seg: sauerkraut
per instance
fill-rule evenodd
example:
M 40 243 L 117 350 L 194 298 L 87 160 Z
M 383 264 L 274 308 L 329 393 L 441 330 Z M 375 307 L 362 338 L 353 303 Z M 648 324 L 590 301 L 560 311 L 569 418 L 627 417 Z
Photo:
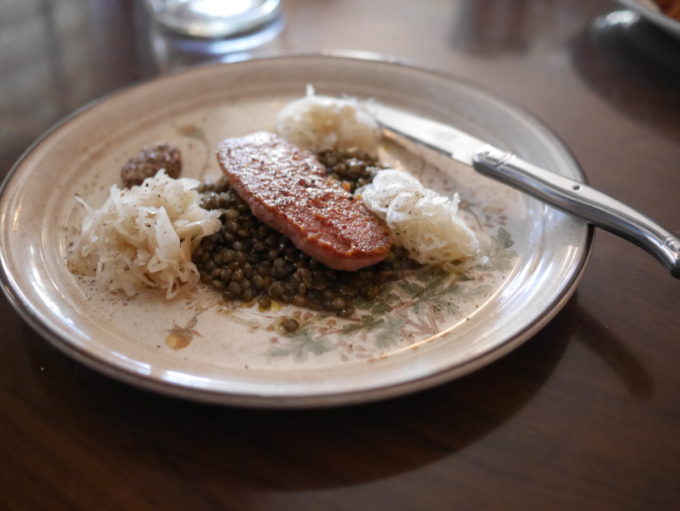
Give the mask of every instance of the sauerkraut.
M 361 102 L 353 98 L 336 98 L 316 95 L 313 88 L 308 85 L 306 97 L 294 101 L 288 104 L 278 112 L 276 122 L 278 134 L 292 143 L 316 153 L 330 149 L 341 150 L 358 149 L 372 154 L 376 153 L 380 132 L 376 122 Z
M 159 288 L 164 291 L 166 298 L 170 299 L 195 285 L 199 279 L 198 269 L 191 260 L 192 251 L 202 238 L 215 232 L 220 228 L 219 211 L 207 211 L 198 204 L 197 180 L 187 178 L 175 179 L 168 177 L 163 169 L 153 177 L 146 179 L 142 185 L 123 190 L 115 185 L 111 187 L 109 197 L 100 209 L 93 209 L 81 199 L 77 198 L 87 211 L 82 223 L 81 235 L 70 255 L 69 265 L 72 272 L 87 275 L 94 275 L 97 283 L 110 291 L 122 291 L 129 296 L 133 296 L 144 286 Z
M 473 231 L 469 229 L 458 215 L 459 197 L 457 193 L 450 198 L 440 195 L 434 191 L 426 188 L 413 176 L 400 170 L 386 169 L 377 173 L 372 182 L 356 192 L 370 210 L 385 220 L 390 229 L 395 243 L 405 248 L 411 258 L 422 264 L 436 264 L 443 263 L 450 270 L 454 269 L 451 263 L 475 256 L 478 250 L 478 241 Z

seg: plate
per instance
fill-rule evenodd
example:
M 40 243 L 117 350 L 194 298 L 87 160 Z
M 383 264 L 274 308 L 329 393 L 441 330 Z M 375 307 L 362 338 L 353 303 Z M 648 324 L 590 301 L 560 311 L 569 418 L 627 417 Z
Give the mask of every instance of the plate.
M 680 39 L 680 21 L 674 19 L 664 14 L 656 4 L 651 0 L 619 0 L 619 3 L 633 10 L 647 20 L 676 38 Z
M 19 160 L 4 183 L 0 197 L 2 288 L 20 314 L 51 343 L 85 364 L 121 380 L 162 393 L 208 402 L 259 407 L 312 407 L 364 402 L 408 393 L 454 379 L 492 362 L 526 341 L 557 313 L 574 291 L 589 254 L 592 230 L 581 222 L 450 161 L 426 161 L 396 146 L 381 146 L 381 159 L 390 165 L 414 172 L 429 186 L 447 193 L 457 190 L 462 198 L 461 212 L 480 235 L 484 255 L 464 275 L 454 276 L 427 269 L 394 283 L 374 301 L 361 303 L 353 317 L 345 319 L 286 306 L 263 312 L 253 305 L 225 301 L 212 290 L 199 286 L 192 294 L 169 303 L 149 290 L 130 300 L 99 290 L 87 278 L 71 275 L 66 264 L 69 250 L 78 233 L 84 209 L 75 200 L 76 195 L 98 207 L 118 178 L 120 167 L 142 147 L 162 140 L 177 145 L 183 152 L 185 174 L 209 180 L 220 175 L 213 150 L 221 139 L 273 127 L 275 114 L 286 102 L 301 96 L 309 82 L 324 94 L 372 98 L 391 106 L 453 124 L 486 141 L 512 150 L 526 159 L 572 179 L 583 180 L 582 172 L 563 145 L 538 121 L 472 85 L 449 76 L 394 62 L 344 56 L 307 55 L 252 60 L 231 64 L 195 68 L 131 87 L 74 113 L 43 136 Z M 296 317 L 301 327 L 291 334 L 280 328 L 281 320 Z

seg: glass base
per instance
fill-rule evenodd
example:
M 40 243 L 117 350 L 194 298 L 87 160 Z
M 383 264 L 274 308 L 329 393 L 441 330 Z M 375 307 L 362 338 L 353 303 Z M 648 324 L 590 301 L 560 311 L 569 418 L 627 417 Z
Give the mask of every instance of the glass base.
M 280 0 L 145 0 L 145 4 L 152 17 L 160 24 L 178 33 L 201 38 L 214 38 L 227 37 L 254 30 L 272 21 L 280 14 Z

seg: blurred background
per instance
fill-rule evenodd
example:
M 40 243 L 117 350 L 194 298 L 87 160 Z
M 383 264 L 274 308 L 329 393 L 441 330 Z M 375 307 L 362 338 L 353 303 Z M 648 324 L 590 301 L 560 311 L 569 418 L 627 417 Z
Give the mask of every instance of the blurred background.
M 3 0 L 0 4 L 0 68 L 3 74 L 0 101 L 0 165 L 6 170 L 41 128 L 45 128 L 77 107 L 128 84 L 203 62 L 226 62 L 264 55 L 349 50 L 391 56 L 477 82 L 530 110 L 539 117 L 569 128 L 583 121 L 579 112 L 555 114 L 550 110 L 562 105 L 556 99 L 565 87 L 590 89 L 595 95 L 584 93 L 582 106 L 597 120 L 597 111 L 613 101 L 624 115 L 644 109 L 632 89 L 643 83 L 667 92 L 678 85 L 678 41 L 629 14 L 606 22 L 606 16 L 622 7 L 614 2 L 573 2 L 565 0 L 437 0 L 424 3 L 405 0 L 283 0 L 280 17 L 248 33 L 216 40 L 187 37 L 167 30 L 151 20 L 142 0 Z M 528 79 L 540 85 L 531 89 L 530 102 L 526 96 Z M 549 72 L 572 68 L 573 72 Z M 545 72 L 533 72 L 538 65 Z

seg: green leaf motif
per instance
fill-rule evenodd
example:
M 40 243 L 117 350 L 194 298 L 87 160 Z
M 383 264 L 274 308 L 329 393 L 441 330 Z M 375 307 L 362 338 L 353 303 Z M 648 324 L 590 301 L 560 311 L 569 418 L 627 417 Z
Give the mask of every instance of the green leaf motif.
M 401 339 L 401 331 L 405 322 L 401 317 L 390 317 L 381 330 L 375 337 L 375 343 L 378 348 L 385 348 L 394 345 Z
M 499 227 L 495 236 L 491 237 L 491 246 L 487 248 L 487 252 L 488 262 L 476 267 L 483 271 L 489 271 L 493 272 L 502 271 L 507 271 L 511 269 L 517 254 L 511 247 L 514 245 L 511 235 L 505 228 Z
M 400 288 L 405 292 L 410 295 L 414 297 L 418 296 L 424 292 L 427 286 L 421 286 L 415 283 L 407 281 L 401 282 Z
M 513 242 L 511 234 L 503 227 L 499 227 L 495 238 L 498 245 L 504 249 L 507 249 L 513 246 L 514 242 Z
M 416 280 L 423 284 L 428 285 L 433 277 L 443 273 L 443 270 L 435 267 L 429 268 L 426 267 L 419 272 L 415 274 Z
M 404 340 L 407 331 L 414 335 L 431 335 L 440 330 L 440 321 L 453 315 L 460 314 L 461 304 L 465 301 L 482 299 L 492 291 L 492 285 L 483 282 L 471 283 L 479 276 L 479 272 L 490 272 L 507 271 L 515 264 L 517 254 L 512 248 L 514 243 L 510 232 L 500 226 L 494 235 L 487 239 L 482 251 L 489 260 L 483 265 L 478 265 L 459 275 L 451 274 L 438 267 L 426 267 L 402 279 L 390 283 L 376 300 L 359 299 L 355 304 L 356 311 L 353 317 L 336 325 L 336 320 L 327 313 L 317 316 L 298 331 L 285 335 L 266 352 L 272 357 L 291 357 L 298 361 L 304 361 L 310 356 L 318 356 L 338 348 L 341 340 L 353 338 L 362 343 L 371 343 L 377 349 L 386 349 Z M 321 330 L 319 326 L 327 321 L 325 329 Z
M 392 307 L 388 304 L 384 302 L 380 301 L 377 301 L 369 311 L 373 314 L 384 314 L 391 311 Z
M 309 354 L 317 355 L 321 355 L 334 349 L 336 345 L 324 336 L 319 337 L 314 335 L 314 333 L 310 327 L 306 326 L 299 332 L 286 336 L 284 343 L 270 348 L 267 354 L 271 357 L 278 358 L 288 356 L 293 356 L 296 361 L 305 361 Z
M 402 299 L 399 296 L 399 295 L 393 292 L 388 292 L 383 298 L 385 302 L 389 304 L 393 307 L 397 304 L 401 303 Z
M 345 335 L 354 333 L 364 328 L 364 325 L 359 323 L 351 323 L 342 328 L 340 332 Z
M 366 310 L 370 309 L 373 305 L 373 302 L 368 300 L 364 298 L 362 298 L 356 301 L 355 304 L 355 308 L 359 310 Z
M 369 331 L 375 328 L 380 326 L 384 323 L 384 319 L 381 317 L 376 317 L 371 314 L 361 317 L 361 323 L 364 328 Z
M 473 299 L 483 297 L 488 295 L 491 291 L 491 285 L 483 285 L 469 288 L 464 292 L 462 293 L 462 297 L 466 299 Z

